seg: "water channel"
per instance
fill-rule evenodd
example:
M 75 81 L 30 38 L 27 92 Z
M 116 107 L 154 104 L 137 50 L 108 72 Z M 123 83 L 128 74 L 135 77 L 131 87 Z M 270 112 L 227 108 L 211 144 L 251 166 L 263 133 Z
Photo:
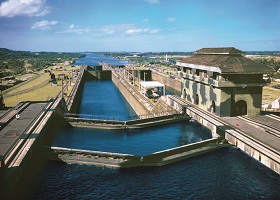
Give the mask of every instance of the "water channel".
M 31 166 L 32 176 L 25 176 L 15 197 L 19 198 L 50 199 L 280 199 L 280 176 L 234 147 L 221 149 L 207 154 L 162 167 L 123 169 L 108 168 L 50 161 L 38 159 Z M 167 148 L 170 148 L 206 139 L 211 137 L 210 131 L 194 122 L 185 122 L 139 130 L 124 132 L 120 132 L 71 128 L 58 129 L 52 145 L 58 146 L 124 153 L 130 153 L 138 155 L 144 155 Z M 105 117 L 107 116 L 124 117 L 136 114 L 120 94 L 111 81 L 90 81 L 85 83 L 81 104 L 79 112 L 83 114 L 91 114 Z M 83 59 L 88 59 L 93 63 L 98 61 L 90 60 L 96 57 L 100 60 L 106 58 L 89 54 L 86 58 L 79 59 L 79 64 L 83 63 Z

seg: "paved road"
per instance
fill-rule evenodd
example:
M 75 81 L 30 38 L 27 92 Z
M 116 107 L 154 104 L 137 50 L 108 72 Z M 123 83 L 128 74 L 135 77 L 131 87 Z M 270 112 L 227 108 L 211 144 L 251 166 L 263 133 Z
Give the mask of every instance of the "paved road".
M 0 157 L 5 156 L 11 149 L 15 144 L 23 135 L 24 130 L 28 127 L 42 110 L 43 110 L 47 103 L 32 103 L 24 109 L 21 113 L 19 113 L 20 117 L 19 119 L 13 118 L 11 122 L 5 126 L 4 127 L 0 132 Z
M 225 121 L 229 124 L 242 131 L 248 135 L 256 139 L 273 148 L 278 151 L 280 151 L 280 138 L 268 133 L 264 129 L 250 124 L 236 117 L 224 117 L 221 119 Z M 272 124 L 280 128 L 280 124 L 279 121 L 273 121 L 273 119 L 263 116 L 261 116 L 260 120 L 264 122 L 268 122 L 268 121 Z M 259 117 L 254 117 L 254 119 L 258 118 Z

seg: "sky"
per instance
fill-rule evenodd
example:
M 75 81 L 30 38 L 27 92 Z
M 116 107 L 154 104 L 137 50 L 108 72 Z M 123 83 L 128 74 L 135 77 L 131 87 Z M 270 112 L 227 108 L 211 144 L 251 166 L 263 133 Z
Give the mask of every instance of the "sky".
M 34 51 L 75 52 L 95 51 L 93 52 L 108 51 L 160 52 L 182 51 L 186 52 L 208 47 L 233 47 L 245 51 L 280 51 L 280 0 L 0 0 L 0 47 L 13 50 Z

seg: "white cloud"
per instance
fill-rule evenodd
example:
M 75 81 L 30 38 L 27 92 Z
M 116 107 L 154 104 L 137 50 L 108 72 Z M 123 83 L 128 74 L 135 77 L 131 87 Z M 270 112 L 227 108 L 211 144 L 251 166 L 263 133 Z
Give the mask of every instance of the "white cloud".
M 160 0 L 143 0 L 149 3 L 160 3 Z
M 143 28 L 145 29 L 137 28 L 133 28 L 135 29 L 130 29 L 126 30 L 124 34 L 127 35 L 133 35 L 148 34 L 155 34 L 159 32 L 161 30 L 159 29 L 155 29 Z
M 170 18 L 166 18 L 167 23 L 168 22 L 172 22 L 176 21 L 176 18 L 174 17 L 168 17 Z
M 110 25 L 100 28 L 99 31 L 104 34 L 109 35 L 117 34 L 122 35 L 132 35 L 149 34 L 155 34 L 159 32 L 161 30 L 159 29 L 141 28 L 137 27 L 133 24 L 117 24 L 115 25 Z
M 0 16 L 5 17 L 11 17 L 23 15 L 30 16 L 43 16 L 49 13 L 50 13 L 50 7 L 46 6 L 45 4 L 46 0 L 8 0 L 3 2 L 2 2 L 0 6 Z
M 149 22 L 149 19 L 147 18 L 145 19 L 143 19 L 142 22 L 147 23 Z
M 91 31 L 90 27 L 83 27 L 77 26 L 73 24 L 71 24 L 66 30 L 58 32 L 61 33 L 73 33 L 82 34 L 89 33 Z
M 115 25 L 108 25 L 103 27 L 99 29 L 101 33 L 108 35 L 111 35 L 117 33 L 122 33 L 131 28 L 135 26 L 132 24 L 117 24 Z
M 54 26 L 56 26 L 58 23 L 58 21 L 39 21 L 41 22 L 37 22 L 32 25 L 31 29 L 37 29 L 45 31 L 46 30 L 52 30 Z

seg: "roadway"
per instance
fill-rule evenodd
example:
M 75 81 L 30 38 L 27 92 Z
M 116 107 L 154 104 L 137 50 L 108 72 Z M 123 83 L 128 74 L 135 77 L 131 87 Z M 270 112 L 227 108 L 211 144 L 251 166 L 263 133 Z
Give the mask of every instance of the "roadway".
M 280 130 L 280 120 L 276 118 L 271 118 L 270 115 L 266 115 L 268 116 L 257 116 L 245 118 L 243 117 L 226 117 L 220 118 L 224 121 L 239 130 L 251 137 L 280 152 L 280 131 L 273 131 L 273 132 L 268 130 L 269 127 L 274 127 L 279 130 Z M 264 126 L 261 125 L 263 124 Z
M 10 110 L 4 115 L 1 117 L 0 122 L 2 119 L 3 123 L 2 126 L 0 130 L 0 156 L 1 160 L 6 158 L 16 145 L 18 141 L 22 138 L 26 137 L 25 133 L 34 121 L 45 107 L 46 106 L 48 102 L 41 102 L 39 103 L 28 103 L 23 107 L 25 108 L 21 109 L 16 110 L 15 108 Z M 16 119 L 15 114 L 16 116 L 17 112 L 19 112 L 19 119 Z M 8 119 L 3 119 L 6 118 Z

